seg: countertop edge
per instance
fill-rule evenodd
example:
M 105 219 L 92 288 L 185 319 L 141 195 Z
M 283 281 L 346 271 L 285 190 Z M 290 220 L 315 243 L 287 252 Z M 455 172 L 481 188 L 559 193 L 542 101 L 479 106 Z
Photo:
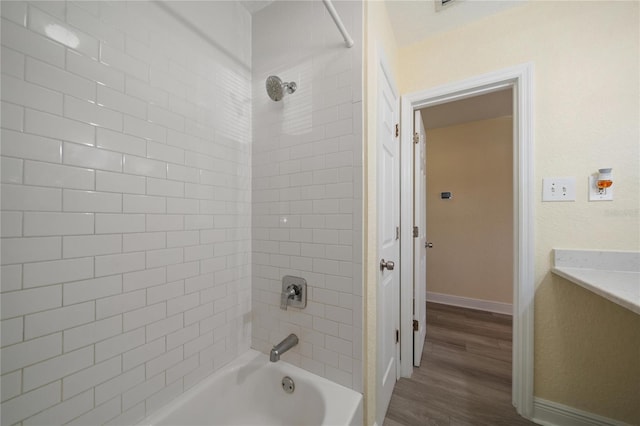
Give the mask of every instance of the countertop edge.
M 583 268 L 560 267 L 553 266 L 551 269 L 552 273 L 562 277 L 582 287 L 599 295 L 604 298 L 637 314 L 640 315 L 640 304 L 638 304 L 632 300 L 628 300 L 610 292 L 595 282 L 590 282 L 573 274 L 570 270 L 573 269 L 584 271 L 587 269 Z M 610 272 L 615 273 L 615 270 Z M 640 273 L 637 274 L 640 278 Z

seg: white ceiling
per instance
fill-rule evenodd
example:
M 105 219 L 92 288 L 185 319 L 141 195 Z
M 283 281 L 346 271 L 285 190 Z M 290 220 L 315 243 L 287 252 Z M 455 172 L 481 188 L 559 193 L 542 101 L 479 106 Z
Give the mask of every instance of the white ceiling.
M 476 20 L 481 19 L 519 5 L 523 4 L 528 0 L 455 0 L 437 12 L 435 5 L 437 0 L 385 0 L 389 17 L 391 22 L 398 46 L 403 47 L 417 42 L 438 33 L 450 30 Z
M 252 14 L 264 8 L 273 2 L 273 0 L 239 0 L 242 5 Z
M 435 34 L 453 29 L 471 22 L 503 11 L 522 4 L 530 0 L 453 0 L 439 11 L 436 11 L 436 3 L 440 0 L 384 0 L 399 48 L 415 43 Z M 275 0 L 238 0 L 252 15 L 270 5 Z M 366 1 L 382 1 L 380 0 L 362 0 Z

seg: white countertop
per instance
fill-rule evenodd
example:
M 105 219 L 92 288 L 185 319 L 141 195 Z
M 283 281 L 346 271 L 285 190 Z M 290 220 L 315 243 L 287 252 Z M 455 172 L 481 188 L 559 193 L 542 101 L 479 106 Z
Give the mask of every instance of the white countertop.
M 622 252 L 554 249 L 555 264 L 552 268 L 552 272 L 640 315 L 640 253 L 634 252 Z

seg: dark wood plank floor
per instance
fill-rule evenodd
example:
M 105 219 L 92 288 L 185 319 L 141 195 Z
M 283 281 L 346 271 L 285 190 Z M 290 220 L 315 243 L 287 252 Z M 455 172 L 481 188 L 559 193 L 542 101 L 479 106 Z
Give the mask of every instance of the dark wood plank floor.
M 510 316 L 432 303 L 427 303 L 427 336 L 420 369 L 415 368 L 411 379 L 401 378 L 395 386 L 385 421 L 383 426 L 463 426 L 532 425 L 535 424 L 519 416 L 511 404 L 511 355 L 512 328 Z

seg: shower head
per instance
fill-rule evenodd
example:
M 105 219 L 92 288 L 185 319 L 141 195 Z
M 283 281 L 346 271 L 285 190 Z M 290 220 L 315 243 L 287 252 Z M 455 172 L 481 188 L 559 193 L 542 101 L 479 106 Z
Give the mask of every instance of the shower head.
M 286 94 L 290 94 L 294 93 L 297 87 L 296 82 L 283 82 L 279 77 L 275 76 L 269 76 L 266 81 L 266 89 L 269 97 L 274 101 L 280 101 Z

